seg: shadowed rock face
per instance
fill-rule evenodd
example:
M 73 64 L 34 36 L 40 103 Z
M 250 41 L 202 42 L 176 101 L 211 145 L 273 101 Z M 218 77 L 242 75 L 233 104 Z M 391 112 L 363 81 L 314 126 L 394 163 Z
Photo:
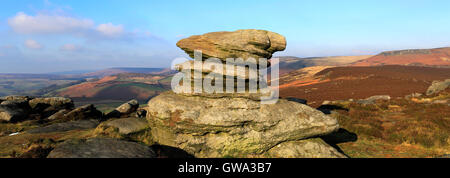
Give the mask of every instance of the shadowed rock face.
M 26 117 L 25 111 L 19 108 L 13 108 L 7 105 L 0 105 L 0 121 L 5 122 L 15 122 L 20 121 L 25 119 Z
M 318 138 L 303 140 L 287 142 L 282 143 L 276 146 L 269 150 L 267 154 L 271 157 L 280 158 L 300 158 L 298 157 L 307 158 L 328 158 L 332 157 L 337 158 L 344 158 L 348 157 L 344 155 L 337 150 L 332 147 L 328 145 L 322 140 Z
M 4 97 L 0 97 L 0 121 L 5 122 L 14 122 L 21 121 L 25 119 L 30 111 L 31 110 L 28 104 L 28 101 L 32 99 L 31 98 L 27 96 L 6 96 Z
M 74 130 L 83 130 L 95 128 L 99 123 L 99 121 L 97 120 L 79 120 L 77 121 L 71 121 L 62 123 L 58 123 L 50 125 L 29 130 L 27 133 L 35 134 L 42 133 L 63 132 Z
M 125 141 L 117 139 L 105 138 L 92 138 L 85 140 L 73 140 L 67 141 L 59 145 L 53 150 L 52 150 L 48 156 L 48 158 L 155 158 L 156 156 L 155 152 L 151 148 L 137 143 Z
M 259 102 L 243 98 L 228 98 L 228 97 L 212 99 L 211 98 L 182 96 L 168 92 L 160 95 L 149 101 L 147 111 L 153 139 L 160 144 L 176 147 L 184 150 L 198 157 L 224 157 L 229 156 L 236 157 L 240 157 L 244 155 L 262 154 L 271 148 L 282 142 L 304 139 L 314 136 L 327 134 L 337 130 L 339 126 L 336 120 L 323 114 L 319 111 L 302 104 L 285 100 L 280 100 L 277 104 L 271 105 L 263 105 Z
M 286 47 L 286 41 L 283 36 L 273 32 L 263 30 L 247 29 L 245 30 L 239 30 L 231 32 L 212 32 L 201 35 L 197 35 L 181 40 L 177 43 L 177 46 L 184 50 L 190 57 L 194 58 L 194 50 L 201 50 L 203 54 L 203 59 L 211 58 L 217 58 L 222 60 L 226 60 L 226 58 L 242 58 L 245 60 L 249 58 L 256 58 L 254 59 L 265 58 L 270 59 L 275 51 L 283 51 Z

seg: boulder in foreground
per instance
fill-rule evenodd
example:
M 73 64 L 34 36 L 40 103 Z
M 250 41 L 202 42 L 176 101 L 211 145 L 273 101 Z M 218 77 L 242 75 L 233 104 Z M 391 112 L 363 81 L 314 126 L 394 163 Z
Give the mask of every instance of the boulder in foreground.
M 148 111 L 147 118 L 150 124 L 153 140 L 159 144 L 166 145 L 182 149 L 191 154 L 197 157 L 244 157 L 247 155 L 254 155 L 263 154 L 273 147 L 281 143 L 289 141 L 294 141 L 327 134 L 337 130 L 339 126 L 336 119 L 327 116 L 317 110 L 305 105 L 285 100 L 279 100 L 278 104 L 268 105 L 263 105 L 258 101 L 242 98 L 208 98 L 196 96 L 183 96 L 175 94 L 171 92 L 166 92 L 156 97 L 149 101 L 147 111 Z

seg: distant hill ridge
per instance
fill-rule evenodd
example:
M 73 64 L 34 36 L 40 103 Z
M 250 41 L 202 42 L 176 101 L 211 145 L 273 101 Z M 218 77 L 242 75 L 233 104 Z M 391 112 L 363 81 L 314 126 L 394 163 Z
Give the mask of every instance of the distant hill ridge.
M 450 47 L 443 47 L 443 48 L 425 49 L 412 49 L 402 50 L 388 51 L 380 53 L 380 55 L 389 56 L 401 55 L 414 54 L 430 54 L 434 52 L 434 51 L 441 50 L 449 50 L 450 48 Z
M 168 68 L 141 68 L 125 67 L 122 67 L 118 68 L 111 68 L 97 71 L 84 74 L 82 75 L 84 76 L 99 77 L 99 78 L 107 76 L 109 76 L 122 73 L 134 73 L 153 74 L 157 74 L 161 75 L 173 73 L 173 71 Z
M 443 47 L 445 48 L 423 49 L 415 49 L 403 50 L 391 51 L 383 52 L 375 56 L 355 62 L 350 66 L 369 66 L 392 65 L 402 65 L 421 66 L 444 67 L 450 67 L 450 47 Z

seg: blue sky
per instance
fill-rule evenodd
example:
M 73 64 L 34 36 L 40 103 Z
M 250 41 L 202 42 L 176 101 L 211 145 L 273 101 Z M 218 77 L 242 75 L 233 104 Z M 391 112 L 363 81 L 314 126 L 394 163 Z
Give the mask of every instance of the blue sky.
M 112 67 L 168 67 L 175 57 L 188 57 L 174 45 L 178 40 L 193 35 L 216 31 L 231 31 L 250 28 L 270 30 L 284 35 L 287 39 L 288 45 L 285 51 L 276 53 L 276 55 L 287 55 L 303 57 L 376 54 L 382 51 L 415 48 L 430 48 L 450 46 L 450 1 L 446 0 L 294 0 L 245 0 L 241 1 L 223 0 L 156 1 L 149 0 L 4 0 L 0 7 L 0 73 L 42 73 L 63 71 L 101 69 Z

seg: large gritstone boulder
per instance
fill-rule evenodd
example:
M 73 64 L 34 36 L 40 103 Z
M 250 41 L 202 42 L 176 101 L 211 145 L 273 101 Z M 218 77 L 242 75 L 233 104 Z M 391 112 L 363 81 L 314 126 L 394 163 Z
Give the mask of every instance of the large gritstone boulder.
M 193 155 L 200 157 L 224 157 L 228 156 L 237 157 L 262 154 L 280 143 L 304 139 L 315 136 L 324 135 L 336 131 L 339 127 L 337 120 L 325 115 L 319 111 L 308 106 L 295 102 L 285 100 L 281 100 L 276 104 L 268 105 L 264 105 L 257 101 L 243 98 L 208 98 L 196 96 L 183 96 L 175 94 L 171 92 L 167 92 L 160 95 L 149 101 L 147 111 L 148 111 L 147 118 L 150 124 L 152 136 L 155 141 L 161 144 L 179 148 L 184 150 Z

